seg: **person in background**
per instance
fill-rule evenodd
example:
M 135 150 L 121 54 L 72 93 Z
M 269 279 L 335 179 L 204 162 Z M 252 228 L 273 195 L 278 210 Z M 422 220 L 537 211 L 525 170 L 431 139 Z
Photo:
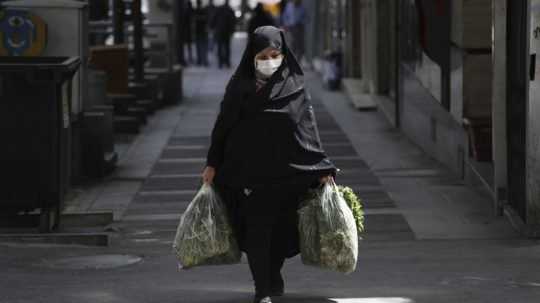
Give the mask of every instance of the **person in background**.
M 301 0 L 292 0 L 294 1 L 289 1 L 286 5 L 281 18 L 283 27 L 287 31 L 290 41 L 291 39 L 291 48 L 296 55 L 299 61 L 301 62 L 305 52 L 305 26 L 307 22 L 307 12 Z
M 262 3 L 258 3 L 253 12 L 253 16 L 251 18 L 248 22 L 248 35 L 252 34 L 258 27 L 265 26 L 267 25 L 274 26 L 275 24 L 273 17 L 267 12 L 266 12 Z
M 229 4 L 229 0 L 225 0 L 225 4 L 217 8 L 214 18 L 213 23 L 215 29 L 214 34 L 215 39 L 218 48 L 217 52 L 218 62 L 219 69 L 225 66 L 229 68 L 231 67 L 230 57 L 231 53 L 230 46 L 231 48 L 231 39 L 235 31 L 236 23 L 236 19 L 234 11 Z
M 202 0 L 196 0 L 196 7 L 194 11 L 194 19 L 196 40 L 197 58 L 197 65 L 208 66 L 208 9 L 202 5 Z
M 208 48 L 209 52 L 213 52 L 215 47 L 215 39 L 214 35 L 215 27 L 214 20 L 215 22 L 215 16 L 217 8 L 214 4 L 214 0 L 209 0 L 209 4 L 207 8 L 208 12 L 209 24 L 208 23 L 209 31 L 209 39 Z
M 183 44 L 181 58 L 181 62 L 186 65 L 193 63 L 193 54 L 192 50 L 193 38 L 193 21 L 192 17 L 194 13 L 194 10 L 191 1 L 188 1 L 186 6 L 182 13 L 182 24 L 181 22 L 182 30 L 182 36 Z M 185 57 L 185 50 L 187 50 L 188 57 L 186 61 Z

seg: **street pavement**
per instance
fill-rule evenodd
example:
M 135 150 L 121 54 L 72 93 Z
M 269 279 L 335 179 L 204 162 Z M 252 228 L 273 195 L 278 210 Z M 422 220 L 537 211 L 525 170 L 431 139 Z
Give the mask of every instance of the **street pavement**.
M 367 215 L 365 239 L 360 243 L 358 267 L 354 274 L 344 275 L 303 265 L 298 257 L 289 260 L 285 266 L 286 296 L 273 301 L 279 303 L 380 303 L 445 302 L 540 302 L 540 242 L 521 238 L 503 218 L 493 217 L 488 196 L 471 188 L 431 159 L 387 123 L 380 111 L 357 112 L 341 92 L 326 92 L 317 74 L 308 71 L 306 78 L 313 100 L 323 142 L 328 154 L 341 169 L 336 182 L 351 186 L 364 201 Z M 87 210 L 113 208 L 117 219 L 111 228 L 112 244 L 108 247 L 70 246 L 0 243 L 0 303 L 52 302 L 57 303 L 158 303 L 232 303 L 251 302 L 252 283 L 245 258 L 239 265 L 204 267 L 179 271 L 170 247 L 179 218 L 197 189 L 212 128 L 224 88 L 233 70 L 205 69 L 194 67 L 185 71 L 185 100 L 180 106 L 161 110 L 129 150 L 116 173 L 108 182 L 103 195 L 84 205 Z M 241 54 L 242 40 L 236 39 L 233 53 Z

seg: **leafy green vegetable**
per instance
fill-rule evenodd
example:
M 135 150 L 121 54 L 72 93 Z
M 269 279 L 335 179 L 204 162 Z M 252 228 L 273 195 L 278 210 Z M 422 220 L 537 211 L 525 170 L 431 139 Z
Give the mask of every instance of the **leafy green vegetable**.
M 231 227 L 228 221 L 225 208 L 219 197 L 212 187 L 208 185 L 203 185 L 192 201 L 183 215 L 179 224 L 173 244 L 173 249 L 176 256 L 183 268 L 188 268 L 196 266 L 239 263 L 241 256 L 239 249 Z
M 317 266 L 328 269 L 346 273 L 352 272 L 356 267 L 358 248 L 358 237 L 356 223 L 351 211 L 335 183 L 331 182 L 318 191 L 308 193 L 307 200 L 303 201 L 302 206 L 299 210 L 299 227 L 301 256 L 304 264 Z
M 353 214 L 357 228 L 358 234 L 365 232 L 365 213 L 363 209 L 363 202 L 355 193 L 350 187 L 346 186 L 338 185 L 339 192 L 341 193 L 345 201 L 351 210 Z M 301 201 L 304 201 L 303 205 L 305 206 L 306 202 L 315 199 L 320 191 L 313 189 L 309 189 Z
M 351 210 L 355 219 L 356 224 L 358 233 L 362 233 L 365 231 L 364 220 L 364 214 L 362 202 L 350 187 L 338 185 L 339 190 L 343 196 L 347 204 Z

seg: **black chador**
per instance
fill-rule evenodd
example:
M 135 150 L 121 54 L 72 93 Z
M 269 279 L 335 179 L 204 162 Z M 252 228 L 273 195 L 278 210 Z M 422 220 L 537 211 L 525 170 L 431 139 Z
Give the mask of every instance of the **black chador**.
M 265 26 L 257 29 L 251 36 L 239 66 L 227 86 L 218 117 L 212 132 L 212 139 L 206 163 L 216 169 L 214 183 L 228 207 L 230 217 L 242 250 L 246 252 L 255 283 L 257 298 L 283 292 L 283 282 L 280 272 L 284 260 L 299 254 L 297 209 L 302 195 L 311 187 L 318 186 L 320 177 L 335 173 L 336 168 L 327 157 L 322 147 L 312 104 L 304 86 L 304 74 L 296 59 L 287 46 L 282 31 L 272 26 Z M 258 90 L 254 60 L 256 54 L 269 46 L 281 51 L 284 57 L 283 62 L 277 71 Z

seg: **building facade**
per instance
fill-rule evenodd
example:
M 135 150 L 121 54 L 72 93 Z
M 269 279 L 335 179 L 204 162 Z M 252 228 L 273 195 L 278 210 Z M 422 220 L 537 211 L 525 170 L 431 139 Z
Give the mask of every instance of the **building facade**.
M 314 1 L 312 30 L 322 36 L 311 40 L 314 58 L 322 57 L 326 50 L 342 50 L 345 77 L 354 78 L 364 93 L 372 96 L 391 123 L 397 127 L 428 154 L 443 164 L 471 185 L 479 187 L 493 199 L 494 213 L 508 216 L 518 229 L 533 237 L 538 232 L 540 223 L 540 122 L 535 118 L 539 111 L 540 63 L 536 56 L 540 48 L 540 0 L 478 0 L 474 1 L 456 0 L 332 0 L 328 1 Z

